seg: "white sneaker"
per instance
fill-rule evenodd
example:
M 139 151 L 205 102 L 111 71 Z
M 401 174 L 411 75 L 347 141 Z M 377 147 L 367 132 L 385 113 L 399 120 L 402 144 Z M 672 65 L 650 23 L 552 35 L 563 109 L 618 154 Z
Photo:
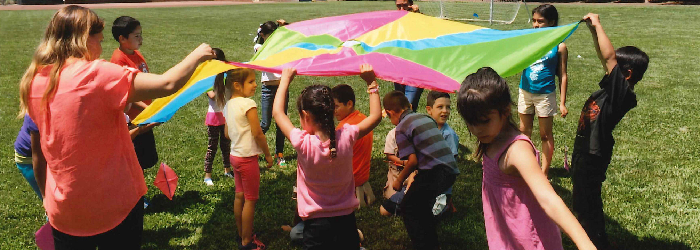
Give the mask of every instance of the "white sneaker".
M 205 177 L 204 182 L 207 186 L 212 186 L 214 185 L 212 179 L 210 178 L 206 178 Z

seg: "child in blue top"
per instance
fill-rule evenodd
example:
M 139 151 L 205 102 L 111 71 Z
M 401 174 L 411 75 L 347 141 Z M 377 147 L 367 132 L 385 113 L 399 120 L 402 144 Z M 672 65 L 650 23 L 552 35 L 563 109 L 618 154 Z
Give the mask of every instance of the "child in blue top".
M 568 80 L 567 69 L 568 51 L 564 43 L 560 43 L 557 47 L 552 48 L 547 54 L 524 70 L 521 77 L 518 100 L 518 110 L 520 121 L 520 132 L 531 138 L 534 116 L 538 115 L 540 136 L 542 143 L 542 152 L 545 156 L 542 160 L 542 168 L 546 176 L 550 167 L 554 148 L 554 141 L 552 129 L 553 123 L 553 118 L 557 113 L 556 106 L 556 89 L 555 76 L 559 76 L 560 84 L 560 95 L 559 110 L 564 118 L 568 113 L 566 106 L 566 96 Z M 558 25 L 558 13 L 555 7 L 549 4 L 543 4 L 532 10 L 532 22 L 533 28 L 539 28 L 554 27 Z
M 41 154 L 41 149 L 39 145 L 39 129 L 27 113 L 24 117 L 23 124 L 18 134 L 14 144 L 15 152 L 15 162 L 18 169 L 37 195 L 39 199 L 42 199 L 42 193 L 35 177 L 35 168 L 43 166 L 43 171 L 37 168 L 37 177 L 44 179 L 45 177 L 46 165 L 46 161 L 36 162 L 42 159 L 41 157 L 32 157 L 38 153 Z
M 427 96 L 426 111 L 429 116 L 434 119 L 437 124 L 437 126 L 455 158 L 457 159 L 459 143 L 459 137 L 453 129 L 447 124 L 451 111 L 451 103 L 450 96 L 448 93 L 437 91 L 430 91 Z M 447 208 L 454 212 L 456 210 L 453 205 L 452 198 L 452 188 L 451 185 L 445 193 L 447 202 Z M 440 208 L 442 204 L 436 203 L 434 209 Z

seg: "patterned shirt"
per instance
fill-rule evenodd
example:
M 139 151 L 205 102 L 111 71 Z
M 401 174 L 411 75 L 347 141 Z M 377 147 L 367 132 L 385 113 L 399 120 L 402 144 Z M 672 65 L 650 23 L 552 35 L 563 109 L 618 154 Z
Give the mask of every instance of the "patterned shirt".
M 429 170 L 437 166 L 442 165 L 451 169 L 454 174 L 459 174 L 454 156 L 450 148 L 437 127 L 437 123 L 430 117 L 426 115 L 420 114 L 407 110 L 401 116 L 400 121 L 396 128 L 396 142 L 399 148 L 398 157 L 403 159 L 407 158 L 410 154 L 416 154 L 418 161 L 418 170 Z

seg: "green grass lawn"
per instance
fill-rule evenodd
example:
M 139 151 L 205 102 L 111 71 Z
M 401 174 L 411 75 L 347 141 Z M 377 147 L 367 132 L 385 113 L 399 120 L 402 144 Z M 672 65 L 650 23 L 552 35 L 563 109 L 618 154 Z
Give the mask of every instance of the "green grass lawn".
M 560 24 L 576 22 L 589 11 L 601 14 L 602 23 L 615 46 L 634 45 L 647 52 L 651 59 L 648 71 L 636 89 L 640 103 L 620 123 L 614 133 L 617 142 L 603 192 L 608 233 L 612 242 L 620 249 L 700 249 L 700 171 L 698 159 L 700 152 L 700 126 L 695 122 L 700 113 L 694 106 L 699 102 L 700 56 L 700 26 L 695 19 L 700 8 L 693 6 L 661 6 L 645 7 L 605 5 L 560 5 Z M 204 119 L 208 101 L 202 96 L 180 110 L 171 121 L 157 128 L 156 133 L 160 158 L 178 172 L 180 185 L 172 202 L 152 185 L 156 168 L 145 171 L 151 205 L 146 211 L 143 238 L 144 249 L 236 249 L 236 231 L 232 210 L 234 195 L 233 180 L 223 178 L 220 157 L 215 163 L 214 187 L 203 186 L 203 162 L 207 141 Z M 317 2 L 319 3 L 265 4 L 188 8 L 138 9 L 101 9 L 95 10 L 106 22 L 103 58 L 108 60 L 118 43 L 111 38 L 111 23 L 118 16 L 129 15 L 139 19 L 143 25 L 144 43 L 142 50 L 153 73 L 163 73 L 203 41 L 223 49 L 231 61 L 246 61 L 253 55 L 252 38 L 260 22 L 282 18 L 292 22 L 319 17 L 393 8 L 392 2 Z M 0 94 L 0 177 L 0 220 L 0 249 L 34 249 L 33 234 L 45 222 L 43 208 L 14 165 L 12 145 L 22 121 L 15 118 L 18 108 L 18 83 L 54 11 L 0 11 Z M 487 249 L 480 195 L 481 167 L 471 156 L 475 143 L 457 113 L 453 112 L 448 123 L 460 134 L 460 174 L 454 186 L 454 198 L 458 212 L 440 223 L 439 232 L 444 249 Z M 595 53 L 589 32 L 584 25 L 566 41 L 569 51 L 569 118 L 555 117 L 556 150 L 551 177 L 554 188 L 568 205 L 571 201 L 571 180 L 562 166 L 564 144 L 572 148 L 578 117 L 584 101 L 593 92 L 604 73 Z M 255 230 L 270 249 L 299 249 L 279 227 L 291 222 L 296 204 L 290 197 L 296 176 L 294 167 L 262 169 L 260 197 L 255 220 Z M 410 243 L 401 219 L 380 217 L 377 203 L 357 211 L 357 224 L 367 238 L 362 244 L 369 249 L 409 249 Z M 370 183 L 379 198 L 386 179 L 386 168 L 381 151 L 386 133 L 393 127 L 386 119 L 375 130 Z M 304 86 L 314 83 L 332 85 L 350 83 L 357 91 L 359 111 L 368 113 L 368 103 L 360 77 L 311 77 L 299 76 L 290 89 L 294 98 Z M 530 28 L 522 8 L 519 17 L 513 25 L 493 25 L 497 29 L 515 29 Z M 288 162 L 295 167 L 295 152 L 287 142 L 285 151 Z M 515 97 L 519 75 L 507 79 Z M 392 89 L 391 83 L 380 82 L 382 95 Z M 297 110 L 290 108 L 290 117 L 298 125 Z M 565 249 L 575 249 L 570 240 L 565 236 Z M 274 133 L 268 133 L 268 144 L 273 146 Z M 418 109 L 424 112 L 425 98 Z M 296 107 L 293 97 L 289 106 Z

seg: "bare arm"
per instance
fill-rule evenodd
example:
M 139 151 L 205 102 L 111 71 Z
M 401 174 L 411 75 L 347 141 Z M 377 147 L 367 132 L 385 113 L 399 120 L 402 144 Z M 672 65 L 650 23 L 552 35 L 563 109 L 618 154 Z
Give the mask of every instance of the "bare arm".
M 46 178 L 47 164 L 40 145 L 40 135 L 36 132 L 30 132 L 31 141 L 32 159 L 33 170 L 42 198 L 45 197 L 45 190 Z
M 129 135 L 130 133 L 131 140 L 134 140 L 136 136 L 137 136 L 152 129 L 153 127 L 158 126 L 162 123 L 150 123 L 144 126 L 138 126 L 134 128 L 129 130 Z
M 372 131 L 379 123 L 381 120 L 382 114 L 380 96 L 379 98 L 378 86 L 374 72 L 372 66 L 368 64 L 362 64 L 360 67 L 361 74 L 360 75 L 363 80 L 367 83 L 368 87 L 369 96 L 370 102 L 370 115 L 359 123 L 358 122 L 359 133 L 358 138 L 360 138 Z
M 142 101 L 137 101 L 139 102 L 135 102 L 133 106 L 132 104 L 132 107 L 136 107 L 140 109 L 141 110 L 142 110 L 148 107 L 148 103 L 147 105 L 146 103 Z
M 179 63 L 161 75 L 146 73 L 140 73 L 136 75 L 133 81 L 133 89 L 128 98 L 128 102 L 135 102 L 153 99 L 170 95 L 182 88 L 192 75 L 198 64 L 206 60 L 214 58 L 214 55 L 209 44 L 202 44 L 192 52 Z
M 558 196 L 541 170 L 531 145 L 525 141 L 516 141 L 509 148 L 504 160 L 507 167 L 515 167 L 520 175 L 525 181 L 530 189 L 533 193 L 537 201 L 546 213 L 573 241 L 577 245 L 578 249 L 596 249 L 577 220 L 559 196 Z
M 583 20 L 586 22 L 592 35 L 598 56 L 607 74 L 609 74 L 614 67 L 617 63 L 615 55 L 615 51 L 613 45 L 604 31 L 600 22 L 598 14 L 589 13 L 588 15 L 584 16 Z
M 209 91 L 206 93 L 207 95 L 210 99 L 214 99 L 216 95 L 214 91 Z
M 272 114 L 274 118 L 277 125 L 286 137 L 289 138 L 291 131 L 295 128 L 291 121 L 287 115 L 284 111 L 284 107 L 286 102 L 288 101 L 286 93 L 287 93 L 289 85 L 293 79 L 296 74 L 296 69 L 292 68 L 287 68 L 283 70 L 283 71 L 277 91 L 273 104 Z
M 417 168 L 418 162 L 416 154 L 410 154 L 407 161 L 406 162 L 404 168 L 400 173 L 398 177 L 394 180 L 393 186 L 394 190 L 399 191 L 404 182 L 415 169 Z
M 225 124 L 224 131 L 225 138 L 226 138 L 230 140 L 230 138 L 228 132 L 228 126 L 229 125 Z
M 262 149 L 266 159 L 268 168 L 272 166 L 273 162 L 273 159 L 270 153 L 265 134 L 262 131 L 259 121 L 257 113 L 257 108 L 251 108 L 246 112 L 246 116 L 250 125 L 251 129 L 251 134 L 252 134 L 257 145 Z
M 387 154 L 385 153 L 388 160 L 393 162 L 396 165 L 403 165 L 404 162 L 399 158 L 396 155 L 392 154 Z
M 568 50 L 565 44 L 561 43 L 558 48 L 559 60 L 558 70 L 557 75 L 559 76 L 560 84 L 560 102 L 559 106 L 562 117 L 566 117 L 568 113 L 568 109 L 566 107 L 566 98 L 568 83 L 568 75 L 567 71 L 568 59 Z

